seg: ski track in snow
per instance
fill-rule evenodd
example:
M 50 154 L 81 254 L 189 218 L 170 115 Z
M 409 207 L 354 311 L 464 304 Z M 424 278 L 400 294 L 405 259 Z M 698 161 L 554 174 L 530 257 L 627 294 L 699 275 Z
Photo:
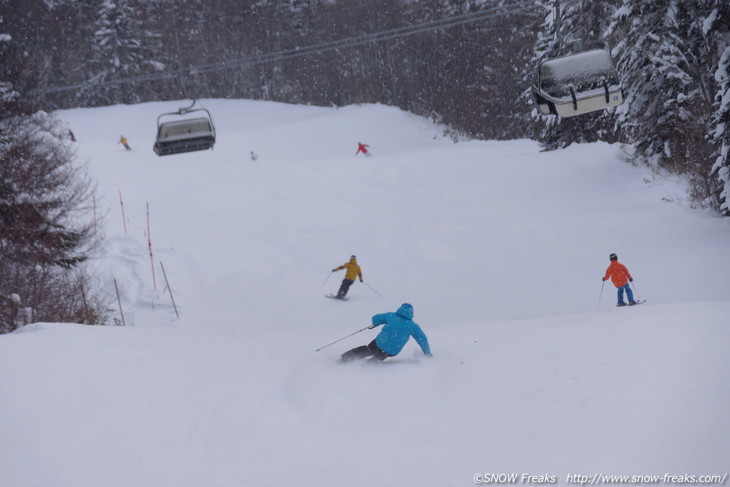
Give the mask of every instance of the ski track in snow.
M 77 135 L 77 155 L 99 182 L 98 203 L 106 240 L 93 267 L 111 295 L 117 278 L 128 327 L 92 327 L 69 324 L 35 324 L 0 338 L 0 438 L 0 466 L 4 485 L 31 487 L 240 486 L 316 485 L 331 486 L 473 485 L 476 473 L 549 474 L 566 484 L 568 474 L 724 474 L 730 449 L 730 360 L 729 355 L 730 223 L 707 212 L 687 209 L 679 183 L 622 162 L 621 148 L 604 144 L 577 145 L 545 154 L 531 141 L 453 143 L 437 125 L 396 109 L 378 105 L 326 108 L 237 100 L 203 100 L 214 116 L 219 136 L 214 150 L 159 158 L 152 151 L 156 116 L 187 104 L 183 101 L 62 111 L 58 114 Z M 315 353 L 317 349 L 369 324 L 372 314 L 393 310 L 405 300 L 415 305 L 415 318 L 429 337 L 435 357 L 424 358 L 413 341 L 390 363 L 336 365 L 338 354 L 374 339 L 377 330 L 366 330 Z M 650 299 L 640 307 L 615 308 L 616 288 L 600 282 L 612 251 L 632 271 L 639 297 Z M 385 297 L 356 281 L 344 303 L 322 296 L 337 291 L 345 272 L 329 273 L 356 253 L 366 282 Z M 182 319 L 175 318 L 159 262 L 163 261 Z M 156 289 L 149 255 L 146 210 L 149 203 Z M 358 141 L 370 144 L 374 157 L 354 156 Z M 122 133 L 130 140 L 131 152 L 114 143 Z M 119 197 L 121 191 L 128 229 L 125 234 Z

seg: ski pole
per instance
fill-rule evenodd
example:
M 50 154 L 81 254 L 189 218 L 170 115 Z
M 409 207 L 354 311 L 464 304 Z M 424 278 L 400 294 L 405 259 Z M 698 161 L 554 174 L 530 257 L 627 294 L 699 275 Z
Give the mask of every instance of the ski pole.
M 370 325 L 366 327 L 356 331 L 344 337 L 334 341 L 315 350 L 317 351 L 317 352 L 323 349 L 343 340 L 351 336 L 363 331 L 372 327 L 372 325 Z
M 364 284 L 381 297 L 383 297 L 383 295 L 373 288 L 368 284 L 366 282 L 362 281 L 363 283 Z
M 641 299 L 640 296 L 640 294 L 637 289 L 635 284 L 631 280 L 630 284 L 634 289 L 634 291 L 636 295 L 637 299 Z
M 603 291 L 604 289 L 605 281 L 602 281 L 601 291 L 599 297 L 597 309 L 600 308 L 600 304 L 602 296 Z
M 333 273 L 334 272 L 330 272 L 325 280 L 324 279 L 323 285 L 324 285 Z

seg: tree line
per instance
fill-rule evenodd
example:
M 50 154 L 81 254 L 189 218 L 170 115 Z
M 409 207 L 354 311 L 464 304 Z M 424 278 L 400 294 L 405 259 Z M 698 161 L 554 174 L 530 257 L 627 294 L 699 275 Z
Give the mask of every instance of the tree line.
M 46 114 L 58 109 L 196 98 L 243 98 L 328 106 L 381 102 L 433 119 L 458 134 L 484 139 L 533 138 L 547 151 L 582 142 L 605 141 L 627 144 L 630 160 L 687 177 L 693 203 L 730 215 L 730 4 L 725 0 L 561 0 L 560 38 L 564 44 L 577 40 L 604 40 L 610 48 L 624 88 L 625 102 L 616 109 L 565 119 L 539 115 L 530 100 L 530 83 L 539 59 L 557 47 L 555 0 L 127 0 L 0 0 L 0 225 L 0 294 L 15 291 L 43 280 L 43 276 L 23 277 L 39 271 L 30 263 L 37 258 L 44 270 L 59 276 L 75 271 L 76 288 L 88 285 L 78 276 L 92 239 L 88 224 L 68 219 L 78 208 L 88 204 L 92 186 L 75 167 L 73 154 L 52 116 Z M 56 213 L 42 197 L 21 190 L 15 178 L 30 182 L 36 157 L 63 167 L 85 197 L 58 192 Z M 75 300 L 76 305 L 47 316 L 76 315 L 85 305 Z M 47 242 L 44 256 L 30 251 L 29 242 Z M 414 24 L 428 26 L 415 33 L 388 36 Z M 456 17 L 462 21 L 440 28 L 437 21 Z M 58 235 L 38 237 L 38 228 L 53 229 Z M 8 275 L 22 276 L 8 284 Z M 33 184 L 55 184 L 41 179 Z

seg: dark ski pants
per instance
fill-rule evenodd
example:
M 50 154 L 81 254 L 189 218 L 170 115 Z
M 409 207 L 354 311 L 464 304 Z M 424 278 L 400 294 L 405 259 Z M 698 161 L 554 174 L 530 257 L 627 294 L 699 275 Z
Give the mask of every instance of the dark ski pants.
M 341 359 L 342 362 L 346 362 L 357 359 L 369 357 L 373 360 L 381 361 L 391 356 L 380 348 L 374 339 L 370 344 L 357 347 L 342 354 Z
M 337 298 L 341 298 L 345 297 L 348 292 L 350 287 L 354 282 L 354 280 L 347 279 L 343 279 L 341 286 L 337 294 Z

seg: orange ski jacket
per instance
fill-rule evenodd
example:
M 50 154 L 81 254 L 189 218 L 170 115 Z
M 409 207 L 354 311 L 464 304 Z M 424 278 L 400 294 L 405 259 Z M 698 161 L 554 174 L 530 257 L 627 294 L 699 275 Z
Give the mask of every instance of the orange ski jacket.
M 333 268 L 333 272 L 341 270 L 346 269 L 345 279 L 348 279 L 354 281 L 358 276 L 361 282 L 363 280 L 360 266 L 357 264 L 355 259 L 350 259 L 350 261 L 334 269 Z
M 612 261 L 608 267 L 605 275 L 603 278 L 604 281 L 610 278 L 613 284 L 618 288 L 625 286 L 632 278 L 626 266 L 625 266 L 617 261 Z

